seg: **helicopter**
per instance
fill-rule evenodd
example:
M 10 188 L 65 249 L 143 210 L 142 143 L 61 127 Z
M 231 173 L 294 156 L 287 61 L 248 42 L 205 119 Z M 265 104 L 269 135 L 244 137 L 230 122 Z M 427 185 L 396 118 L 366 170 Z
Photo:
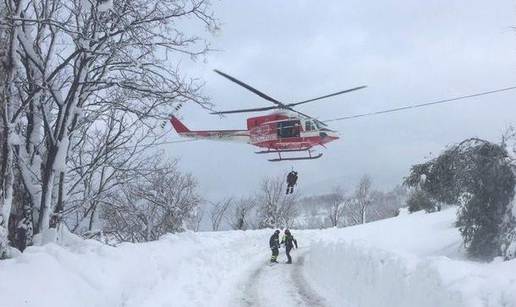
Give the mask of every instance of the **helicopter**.
M 175 116 L 171 115 L 170 121 L 174 129 L 180 136 L 192 138 L 246 143 L 261 148 L 256 154 L 277 154 L 277 158 L 267 159 L 272 162 L 299 160 L 312 160 L 322 157 L 322 153 L 314 153 L 314 148 L 318 146 L 327 147 L 324 145 L 340 138 L 337 132 L 328 128 L 327 124 L 315 118 L 294 109 L 296 106 L 365 88 L 365 85 L 352 88 L 310 99 L 292 103 L 284 103 L 219 70 L 213 70 L 218 74 L 243 87 L 264 99 L 274 104 L 273 106 L 212 112 L 217 115 L 275 110 L 271 113 L 266 115 L 247 118 L 247 129 L 237 130 L 201 130 L 193 131 L 189 129 Z M 306 155 L 294 157 L 286 157 L 282 154 L 302 151 Z

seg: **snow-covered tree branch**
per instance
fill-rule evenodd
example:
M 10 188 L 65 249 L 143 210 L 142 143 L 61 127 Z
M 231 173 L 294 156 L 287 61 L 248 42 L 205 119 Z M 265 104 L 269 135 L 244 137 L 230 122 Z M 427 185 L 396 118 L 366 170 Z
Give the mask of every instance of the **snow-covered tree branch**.
M 185 75 L 178 64 L 185 58 L 195 58 L 209 51 L 209 44 L 193 31 L 182 31 L 193 24 L 200 25 L 213 32 L 218 25 L 210 10 L 209 2 L 204 0 L 167 0 L 163 1 L 123 0 L 112 1 L 80 0 L 66 1 L 4 0 L 2 4 L 1 35 L 10 43 L 1 51 L 2 59 L 2 79 L 2 196 L 0 228 L 4 229 L 8 220 L 14 167 L 19 171 L 35 222 L 35 232 L 40 233 L 60 224 L 64 214 L 76 213 L 75 229 L 79 230 L 83 219 L 89 217 L 88 231 L 92 229 L 98 206 L 109 191 L 117 185 L 124 172 L 138 167 L 144 149 L 160 139 L 162 132 L 157 122 L 167 117 L 170 111 L 188 102 L 194 102 L 205 108 L 211 107 L 208 101 L 201 93 L 202 83 Z
M 156 240 L 165 233 L 171 233 L 185 230 L 185 225 L 195 211 L 200 202 L 200 198 L 196 192 L 197 183 L 191 175 L 182 173 L 178 170 L 175 162 L 171 163 L 158 162 L 158 158 L 148 163 L 148 169 L 141 173 L 135 173 L 130 181 L 121 185 L 105 199 L 110 205 L 103 207 L 102 216 L 106 223 L 103 232 L 119 241 L 127 241 L 136 242 Z

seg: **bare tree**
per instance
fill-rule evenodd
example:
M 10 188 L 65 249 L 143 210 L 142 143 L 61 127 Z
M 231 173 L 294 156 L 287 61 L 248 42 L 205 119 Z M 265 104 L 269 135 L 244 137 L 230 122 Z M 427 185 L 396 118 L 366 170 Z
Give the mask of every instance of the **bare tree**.
M 168 162 L 164 164 L 156 162 L 154 165 L 150 165 L 148 172 L 137 177 L 132 181 L 121 185 L 119 193 L 114 194 L 110 199 L 112 206 L 104 206 L 103 215 L 106 221 L 104 232 L 115 237 L 118 241 L 127 241 L 136 242 L 156 240 L 165 233 L 179 232 L 185 230 L 185 223 L 191 218 L 199 204 L 200 198 L 196 191 L 197 183 L 191 175 L 179 172 L 175 162 Z
M 400 185 L 395 187 L 391 190 L 386 192 L 373 190 L 371 193 L 371 202 L 369 206 L 367 219 L 369 222 L 392 217 L 397 215 L 400 208 L 406 206 L 406 202 L 408 197 L 408 191 L 406 187 Z
M 116 114 L 116 118 L 124 118 L 124 127 L 136 122 L 152 131 L 157 119 L 163 119 L 171 109 L 191 100 L 206 107 L 208 101 L 200 95 L 200 84 L 184 77 L 176 64 L 185 56 L 194 57 L 204 54 L 208 49 L 206 42 L 198 37 L 181 31 L 178 27 L 183 21 L 197 21 L 211 29 L 217 28 L 217 23 L 210 13 L 208 0 L 149 0 L 91 1 L 73 0 L 67 1 L 9 0 L 4 0 L 6 12 L 0 23 L 0 27 L 7 30 L 9 45 L 2 59 L 2 67 L 8 67 L 12 72 L 1 76 L 7 78 L 2 89 L 2 193 L 8 195 L 10 190 L 13 158 L 18 166 L 37 221 L 35 231 L 40 232 L 57 225 L 64 213 L 69 213 L 65 205 L 71 195 L 78 195 L 81 186 L 91 191 L 84 194 L 88 199 L 86 206 L 90 217 L 95 215 L 98 202 L 108 190 L 113 173 L 100 167 L 89 168 L 87 164 L 75 165 L 77 178 L 72 178 L 68 163 L 78 149 L 92 150 L 77 145 L 86 140 L 80 133 L 85 121 L 92 127 L 104 127 L 104 115 Z M 100 160 L 116 153 L 108 151 L 114 148 L 112 135 L 103 139 L 105 147 Z M 136 137 L 125 143 L 127 147 L 137 146 L 141 135 L 135 133 Z M 0 220 L 0 237 L 4 226 Z M 1 209 L 9 208 L 2 201 Z M 88 183 L 84 178 L 95 178 Z M 91 158 L 95 166 L 98 159 Z
M 155 139 L 149 128 L 137 121 L 127 120 L 127 113 L 115 110 L 111 110 L 108 114 L 92 114 L 99 117 L 94 121 L 87 121 L 81 126 L 80 133 L 81 138 L 76 140 L 71 148 L 68 159 L 69 170 L 65 178 L 67 206 L 65 213 L 67 217 L 66 221 L 72 230 L 80 234 L 93 231 L 97 224 L 99 208 L 106 205 L 106 197 L 114 189 L 125 182 L 136 172 L 145 172 L 150 158 L 145 153 Z M 56 206 L 55 213 L 59 212 L 59 206 Z M 101 121 L 102 125 L 94 124 Z
M 341 222 L 341 220 L 344 216 L 345 201 L 345 197 L 343 191 L 341 187 L 335 187 L 328 199 L 329 204 L 328 209 L 328 218 L 331 227 L 338 227 Z
M 355 190 L 352 195 L 345 194 L 341 188 L 334 188 L 332 192 L 325 194 L 309 196 L 301 199 L 299 205 L 301 213 L 296 227 L 307 228 L 338 227 L 345 227 L 362 223 L 363 211 L 361 204 L 356 197 Z M 370 200 L 366 212 L 367 222 L 396 216 L 399 208 L 405 206 L 407 195 L 407 188 L 403 186 L 397 186 L 389 192 L 376 191 L 370 188 Z
M 360 216 L 358 217 L 360 218 L 359 223 L 362 224 L 366 223 L 367 210 L 370 205 L 372 200 L 371 195 L 372 190 L 371 189 L 372 184 L 371 179 L 368 175 L 363 175 L 356 189 L 354 197 L 355 199 L 355 204 L 358 208 Z
M 325 227 L 326 227 L 326 217 L 324 217 L 320 215 L 317 207 L 313 207 L 308 210 L 306 221 L 305 224 L 300 226 L 307 228 L 308 229 L 321 229 Z
M 219 202 L 211 203 L 210 217 L 212 229 L 214 231 L 218 231 L 220 228 L 221 224 L 226 218 L 226 214 L 228 209 L 232 206 L 233 202 L 233 198 L 231 197 L 220 201 Z
M 232 228 L 236 230 L 245 230 L 253 227 L 253 222 L 252 220 L 254 212 L 253 211 L 257 205 L 257 199 L 249 196 L 248 198 L 242 198 L 235 202 L 232 208 L 232 212 L 229 217 L 229 223 Z
M 297 210 L 296 206 L 297 198 L 296 194 L 285 195 L 284 190 L 284 181 L 282 177 L 273 178 L 269 177 L 263 180 L 258 196 L 260 220 L 259 225 L 260 228 L 280 227 L 291 227 L 297 214 Z
M 187 222 L 189 226 L 189 228 L 195 232 L 196 232 L 200 231 L 202 220 L 203 222 L 205 211 L 203 210 L 199 207 L 197 207 L 192 213 L 191 218 Z

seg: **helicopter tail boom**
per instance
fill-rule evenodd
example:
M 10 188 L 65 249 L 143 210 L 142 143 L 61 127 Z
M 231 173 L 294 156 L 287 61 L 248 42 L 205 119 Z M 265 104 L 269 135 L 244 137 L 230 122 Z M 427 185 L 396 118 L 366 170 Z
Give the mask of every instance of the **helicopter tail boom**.
M 205 139 L 222 141 L 226 141 L 241 142 L 248 143 L 250 138 L 248 130 L 213 130 L 197 131 L 193 131 L 189 129 L 178 119 L 174 116 L 170 117 L 170 121 L 173 127 L 180 136 L 192 138 L 197 139 Z

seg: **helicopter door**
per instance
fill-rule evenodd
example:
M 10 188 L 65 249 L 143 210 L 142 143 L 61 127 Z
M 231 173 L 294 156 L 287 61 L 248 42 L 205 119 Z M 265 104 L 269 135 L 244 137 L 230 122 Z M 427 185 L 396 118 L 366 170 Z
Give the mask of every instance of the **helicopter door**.
M 301 125 L 299 120 L 294 120 L 290 121 L 286 121 L 278 122 L 277 127 L 278 138 L 285 138 L 300 137 L 300 130 Z

